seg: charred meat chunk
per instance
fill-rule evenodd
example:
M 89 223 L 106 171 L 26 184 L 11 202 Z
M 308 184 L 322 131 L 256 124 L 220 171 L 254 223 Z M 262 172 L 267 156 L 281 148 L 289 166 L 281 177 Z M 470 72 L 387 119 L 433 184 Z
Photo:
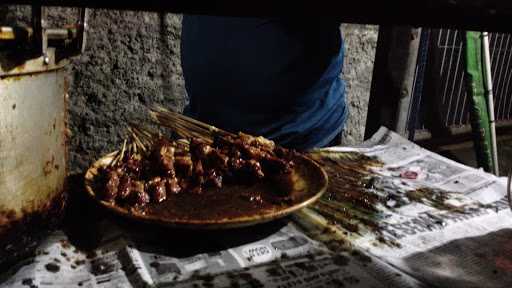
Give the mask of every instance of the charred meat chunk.
M 229 167 L 229 157 L 220 151 L 216 150 L 218 149 L 214 149 L 208 154 L 207 161 L 207 165 L 221 171 L 226 171 Z
M 175 148 L 169 142 L 164 140 L 160 140 L 156 144 L 152 155 L 156 162 L 158 170 L 165 175 L 171 177 L 176 177 L 174 161 Z
M 193 158 L 202 159 L 206 159 L 209 153 L 210 154 L 213 149 L 213 148 L 203 141 L 202 140 L 193 138 L 190 143 L 190 148 L 191 154 Z
M 138 178 L 142 170 L 142 163 L 141 159 L 132 155 L 130 155 L 125 162 L 124 166 L 124 170 L 128 173 Z
M 271 151 L 272 150 L 276 147 L 274 141 L 265 138 L 261 136 L 256 137 L 240 132 L 239 131 L 238 136 L 238 137 L 242 142 L 254 147 Z
M 144 182 L 140 181 L 132 181 L 131 184 L 131 191 L 127 199 L 129 204 L 132 205 L 141 207 L 144 206 L 150 202 L 150 198 L 147 192 L 145 191 L 145 187 Z
M 196 184 L 189 186 L 191 187 L 190 189 L 190 193 L 195 194 L 202 194 L 203 190 L 202 191 L 202 186 L 198 184 Z
M 167 198 L 166 185 L 166 181 L 160 178 L 160 177 L 156 177 L 151 180 L 150 180 L 148 184 L 149 186 L 149 190 L 151 198 L 153 202 L 159 203 L 163 201 Z
M 118 199 L 124 200 L 125 199 L 128 197 L 131 191 L 131 178 L 127 175 L 126 174 L 121 177 L 118 188 Z
M 165 185 L 167 186 L 165 186 L 168 193 L 172 193 L 176 194 L 180 192 L 181 190 L 181 188 L 179 184 L 179 180 L 175 177 L 174 178 L 170 178 L 166 180 Z
M 263 179 L 265 176 L 262 170 L 259 162 L 253 159 L 247 160 L 242 160 L 238 159 L 234 165 L 238 165 L 237 169 L 233 169 L 234 181 L 239 184 L 252 184 L 258 181 Z
M 104 189 L 102 199 L 109 201 L 116 201 L 121 205 L 126 205 L 138 211 L 150 202 L 157 203 L 164 201 L 173 194 L 182 193 L 202 193 L 202 189 L 206 187 L 221 188 L 226 183 L 249 184 L 268 179 L 278 187 L 278 191 L 273 195 L 253 195 L 247 199 L 253 203 L 261 203 L 267 196 L 278 202 L 285 202 L 292 197 L 291 193 L 294 183 L 293 179 L 294 151 L 277 146 L 273 141 L 260 137 L 256 137 L 242 133 L 236 135 L 221 135 L 215 136 L 212 143 L 199 138 L 193 138 L 188 141 L 184 140 L 175 142 L 161 138 L 157 139 L 149 153 L 132 154 L 128 153 L 116 167 L 111 167 L 101 171 L 101 184 Z
M 255 147 L 250 146 L 246 144 L 242 144 L 241 146 L 240 144 L 240 152 L 241 150 L 243 156 L 247 159 L 254 159 L 259 160 L 265 157 L 267 153 Z
M 293 157 L 296 152 L 294 150 L 290 150 L 282 147 L 276 146 L 273 151 L 276 157 L 280 158 L 284 160 L 290 161 Z
M 204 170 L 202 161 L 198 159 L 199 160 L 194 161 L 193 172 L 194 176 L 202 176 L 204 174 Z
M 244 166 L 243 169 L 245 171 L 252 177 L 257 180 L 262 179 L 263 179 L 265 175 L 262 170 L 261 166 L 259 162 L 253 159 L 246 161 Z
M 177 175 L 181 176 L 182 177 L 188 177 L 192 175 L 193 171 L 193 164 L 192 160 L 190 156 L 177 156 L 175 157 L 175 161 L 174 163 Z
M 182 191 L 187 191 L 193 186 L 189 178 L 182 178 L 178 180 L 179 187 L 180 187 Z
M 107 172 L 107 176 L 104 194 L 103 196 L 103 200 L 111 202 L 114 201 L 117 196 L 118 192 L 118 188 L 120 180 L 121 173 L 122 173 L 120 169 L 112 169 Z
M 245 162 L 247 162 L 241 158 L 237 157 L 234 157 L 230 159 L 229 162 L 230 169 L 237 171 L 241 169 L 245 166 Z
M 204 183 L 205 182 L 205 178 L 204 176 L 205 174 L 202 162 L 201 160 L 197 160 L 194 162 L 193 171 L 193 175 L 191 178 L 191 182 L 194 192 L 194 193 L 201 192 L 201 187 Z
M 293 162 L 289 161 L 286 161 L 277 157 L 266 157 L 261 160 L 261 162 L 264 168 L 264 171 L 270 175 L 277 174 L 286 174 L 291 172 L 293 167 Z
M 219 170 L 227 170 L 228 168 L 229 157 L 222 152 L 217 149 L 212 147 L 205 143 L 200 140 L 196 140 L 192 139 L 190 146 L 191 156 L 193 161 L 201 161 L 203 166 L 206 168 L 213 168 Z
M 206 179 L 205 183 L 209 185 L 216 188 L 221 188 L 222 186 L 222 179 L 223 179 L 222 175 L 213 169 L 207 171 Z

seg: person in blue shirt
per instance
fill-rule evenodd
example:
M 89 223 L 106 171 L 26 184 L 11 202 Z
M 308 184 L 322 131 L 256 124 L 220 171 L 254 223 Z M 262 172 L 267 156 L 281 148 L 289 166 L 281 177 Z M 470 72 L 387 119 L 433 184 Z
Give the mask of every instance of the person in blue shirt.
M 338 21 L 327 19 L 317 19 L 310 21 L 291 18 L 275 18 L 269 19 L 184 15 L 182 24 L 181 59 L 186 89 L 190 102 L 183 113 L 214 126 L 236 133 L 240 131 L 255 135 L 262 135 L 285 147 L 304 150 L 338 144 L 347 116 L 347 108 L 345 104 L 345 85 L 340 76 L 343 68 L 344 46 Z

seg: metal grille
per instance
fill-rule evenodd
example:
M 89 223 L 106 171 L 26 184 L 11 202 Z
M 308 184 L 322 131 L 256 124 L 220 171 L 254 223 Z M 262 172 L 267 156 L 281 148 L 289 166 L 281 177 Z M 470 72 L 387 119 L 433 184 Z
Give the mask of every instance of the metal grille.
M 512 50 L 511 34 L 491 34 L 491 40 L 490 45 L 492 48 L 491 52 L 492 54 L 492 60 L 493 88 L 495 97 L 494 99 L 496 116 L 498 120 L 510 120 L 512 116 L 512 91 L 510 87 L 511 85 L 512 70 L 511 66 Z
M 469 124 L 469 108 L 470 106 L 465 87 L 465 83 L 463 43 L 464 31 L 444 29 L 440 29 L 431 34 L 431 39 L 435 46 L 432 52 L 438 60 L 434 70 L 438 80 L 437 92 L 443 109 L 443 122 L 447 127 L 454 126 L 459 126 Z M 511 35 L 502 33 L 490 33 L 491 70 L 493 79 L 493 86 L 495 109 L 495 113 L 497 122 L 504 121 L 512 120 L 512 90 L 511 86 L 512 68 L 512 39 Z

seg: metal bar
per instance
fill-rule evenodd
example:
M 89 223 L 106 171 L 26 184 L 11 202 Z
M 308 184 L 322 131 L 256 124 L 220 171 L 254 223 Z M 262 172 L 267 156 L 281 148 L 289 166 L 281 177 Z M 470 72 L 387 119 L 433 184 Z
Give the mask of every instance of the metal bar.
M 499 58 L 501 51 L 500 49 L 496 47 L 496 46 L 498 42 L 497 39 L 494 43 L 491 53 L 491 68 L 492 72 L 493 86 L 496 87 L 496 92 L 498 92 L 498 83 L 496 83 L 499 76 L 495 74 L 497 70 L 500 65 Z M 499 106 L 499 98 L 498 94 L 496 94 L 496 98 L 497 98 L 495 102 L 498 108 Z M 500 37 L 500 33 L 495 33 L 497 34 L 496 39 Z M 503 39 L 504 35 L 505 34 L 501 34 L 501 39 Z
M 469 101 L 467 97 L 468 93 L 466 88 L 464 84 L 466 83 L 466 75 L 467 74 L 463 73 L 462 80 L 460 84 L 459 85 L 459 93 L 463 93 L 464 97 L 462 103 L 462 113 L 459 123 L 459 125 L 468 124 L 469 122 L 469 116 L 470 118 L 469 110 L 466 106 L 466 105 Z
M 492 73 L 493 80 L 497 78 L 496 75 L 499 64 L 503 42 L 503 38 L 505 37 L 503 33 L 502 32 L 501 37 L 499 42 L 499 46 L 498 50 L 494 50 L 497 51 L 497 55 L 495 58 L 495 63 Z
M 390 25 L 409 25 L 435 28 L 446 27 L 475 30 L 502 31 L 512 31 L 510 20 L 512 16 L 512 1 L 506 0 L 437 0 L 421 1 L 399 0 L 392 1 L 370 0 L 352 1 L 349 6 L 345 2 L 335 1 L 312 2 L 300 1 L 293 2 L 292 10 L 289 4 L 283 1 L 260 0 L 256 1 L 213 0 L 209 1 L 177 0 L 172 1 L 166 0 L 128 1 L 83 0 L 3 0 L 3 4 L 38 4 L 46 6 L 59 6 L 156 11 L 164 11 L 176 13 L 204 14 L 215 15 L 260 16 L 292 15 L 309 16 L 335 16 L 347 23 L 356 23 Z
M 492 49 L 490 49 L 491 56 L 491 69 L 499 64 L 497 60 L 497 57 L 495 57 L 495 52 L 499 50 L 499 49 L 496 48 L 498 41 L 499 40 L 497 40 L 500 34 L 501 33 L 491 33 L 490 36 L 489 42 L 494 44 Z M 494 72 L 493 71 L 492 77 L 495 78 Z
M 431 33 L 430 29 L 422 29 L 421 33 L 417 59 L 417 68 L 416 70 L 411 105 L 409 109 L 408 130 L 408 139 L 414 142 L 416 135 L 417 123 L 420 116 L 423 92 L 424 89 L 425 73 L 428 61 L 428 56 L 430 45 L 430 37 Z
M 448 44 L 449 35 L 451 30 L 447 29 L 446 32 L 445 44 L 443 48 L 443 54 L 441 62 L 440 75 L 442 75 L 444 70 L 444 66 Z M 440 29 L 438 41 L 438 45 L 441 49 L 440 42 L 441 36 L 444 29 Z M 444 97 L 443 99 L 443 104 L 444 102 Z
M 500 117 L 504 117 L 506 114 L 507 110 L 507 103 L 512 100 L 511 95 L 507 93 L 505 93 L 505 86 L 507 86 L 510 84 L 506 80 L 512 73 L 511 61 L 512 57 L 512 44 L 511 47 L 506 51 L 505 52 L 508 56 L 506 67 L 507 68 L 505 76 L 502 87 L 503 108 L 500 112 Z M 509 38 L 512 38 L 511 35 L 508 35 Z
M 465 125 L 448 127 L 449 135 L 457 135 L 468 134 L 472 132 L 472 128 L 470 124 L 463 124 Z M 508 128 L 512 127 L 512 121 L 499 121 L 501 122 L 496 122 L 496 127 L 499 128 Z M 498 135 L 498 137 L 505 136 L 503 135 Z
M 494 54 L 495 50 L 496 52 L 496 46 L 497 40 L 496 40 L 498 33 L 492 33 L 491 36 L 490 42 L 493 42 L 494 44 L 493 49 L 491 51 L 491 60 L 495 61 Z M 495 39 L 492 39 L 493 38 Z
M 12 27 L 2 26 L 0 29 L 0 41 L 34 41 L 34 33 L 32 28 L 28 27 Z M 66 29 L 52 28 L 47 28 L 46 31 L 46 36 L 48 41 L 71 40 L 77 35 L 77 29 L 73 28 Z
M 506 119 L 509 120 L 511 119 L 512 109 L 512 97 L 509 97 L 508 102 L 509 104 L 507 106 L 508 113 L 507 114 Z M 511 82 L 512 74 L 511 72 L 507 80 L 507 84 L 506 95 L 508 95 L 509 88 L 511 85 L 510 80 Z M 505 118 L 504 116 L 503 118 Z
M 455 65 L 454 78 L 452 82 L 452 86 L 451 88 L 450 95 L 453 96 L 453 94 L 455 90 L 455 86 L 458 75 L 459 68 L 462 52 L 462 41 L 459 45 L 458 50 L 458 55 L 457 60 Z M 457 114 L 457 110 L 459 98 L 457 97 L 456 101 L 455 99 L 455 106 L 456 105 L 454 113 L 448 113 L 453 115 L 453 120 L 452 124 L 455 124 L 455 119 Z M 450 101 L 448 107 L 448 111 L 452 110 L 451 109 L 452 104 L 454 101 Z M 452 100 L 452 96 L 450 99 Z
M 78 27 L 77 48 L 79 53 L 83 53 L 85 51 L 86 39 L 86 32 L 88 28 L 88 9 L 84 8 L 80 9 L 80 15 L 77 27 Z
M 502 84 L 496 89 L 496 93 L 500 93 L 499 102 L 498 100 L 497 118 L 499 119 L 503 117 L 506 111 L 507 97 L 508 96 L 505 92 L 505 88 L 508 84 L 506 80 L 508 77 L 511 71 L 510 62 L 512 54 L 510 50 L 511 47 L 512 49 L 512 45 L 503 53 L 506 53 L 505 57 L 509 59 L 506 62 L 506 66 L 504 61 L 503 65 L 505 65 L 505 71 L 505 73 L 499 77 L 504 76 L 503 81 L 501 81 L 501 77 L 499 84 Z M 510 35 L 506 36 L 508 37 L 510 41 Z
M 488 32 L 482 32 L 483 67 L 484 73 L 485 85 L 487 100 L 489 120 L 490 124 L 491 142 L 491 151 L 493 159 L 493 171 L 496 176 L 499 176 L 498 157 L 497 145 L 496 138 L 495 119 L 494 112 L 493 89 L 493 84 L 491 70 L 491 63 L 489 49 Z
M 451 49 L 449 60 L 447 75 L 447 77 L 444 84 L 443 95 L 443 105 L 449 104 L 451 101 L 451 96 L 449 99 L 445 99 L 450 95 L 447 95 L 447 90 L 450 80 L 450 79 L 453 74 L 454 73 L 450 73 L 452 69 L 453 56 L 455 48 L 454 47 L 456 42 L 458 31 L 455 31 L 454 36 L 451 47 L 450 49 Z M 446 126 L 448 126 L 449 114 L 449 110 L 446 110 L 446 115 L 444 115 L 445 123 Z
M 466 106 L 469 100 L 467 98 L 467 94 L 468 96 L 467 90 L 464 88 L 463 90 L 464 95 L 463 110 L 460 123 L 458 124 L 461 125 L 466 125 L 470 122 L 470 118 L 469 109 L 468 110 L 469 105 Z M 467 80 L 464 77 L 464 82 L 460 84 L 464 87 L 464 83 L 466 83 Z M 465 77 L 467 76 L 463 76 Z
M 463 121 L 465 113 L 465 110 L 464 110 L 467 99 L 467 94 L 465 90 L 463 90 L 463 85 L 465 82 L 465 75 L 462 71 L 460 78 L 461 77 L 459 82 L 458 85 L 459 86 L 457 94 L 457 102 L 456 111 L 458 111 L 458 107 L 460 102 L 461 104 L 461 108 L 460 113 L 458 117 L 459 118 L 458 125 L 461 125 Z M 460 100 L 462 95 L 463 95 L 462 100 Z M 462 46 L 461 49 L 462 51 Z
M 504 112 L 502 117 L 498 118 L 500 120 L 506 119 L 510 119 L 511 109 L 512 108 L 510 104 L 512 104 L 512 96 L 509 96 L 509 90 L 511 83 L 510 83 L 512 75 L 512 70 L 505 79 L 507 80 L 505 81 L 506 89 L 504 90 L 505 100 L 506 102 L 504 106 Z M 506 66 L 509 66 L 510 60 L 510 54 L 512 54 L 511 50 L 509 56 L 509 61 Z M 507 98 L 508 95 L 508 100 Z
M 498 75 L 494 74 L 493 75 L 492 77 L 494 78 L 492 82 L 492 86 L 496 87 L 496 91 L 497 92 L 498 92 L 500 82 L 501 82 L 503 75 L 503 70 L 504 66 L 502 62 L 506 61 L 505 60 L 506 54 L 507 49 L 509 46 L 510 36 L 509 38 L 507 34 L 507 39 L 504 50 L 500 49 L 498 56 L 501 60 L 502 61 L 498 60 L 497 59 L 495 67 L 499 65 L 499 70 Z M 501 101 L 498 101 L 498 106 L 496 111 L 499 113 L 501 106 Z M 505 34 L 503 34 L 503 37 L 505 37 Z M 505 55 L 502 55 L 502 53 L 505 54 Z M 498 95 L 497 94 L 496 92 L 496 96 Z
M 462 125 L 465 118 L 466 113 L 465 106 L 467 99 L 467 93 L 466 95 L 465 90 L 462 89 L 463 85 L 464 81 L 465 82 L 464 76 L 463 74 L 462 79 L 459 84 L 459 88 L 458 95 L 463 95 L 461 103 L 461 111 L 458 123 L 456 124 L 458 125 Z
M 503 76 L 503 71 L 499 72 L 498 71 L 498 75 L 494 74 L 492 75 L 493 79 L 493 85 L 495 88 L 495 95 L 494 104 L 496 108 L 496 115 L 499 115 L 499 112 L 501 108 L 501 104 L 503 95 L 503 93 L 500 93 L 502 89 L 500 87 L 501 80 L 504 75 Z M 494 57 L 496 58 L 494 59 L 491 58 L 491 69 L 493 66 L 496 70 L 498 66 L 501 70 L 503 70 L 503 61 L 499 61 L 498 57 Z M 497 50 L 499 56 L 503 50 Z M 506 79 L 506 75 L 505 78 L 503 79 Z M 505 72 L 506 74 L 506 72 L 507 68 Z

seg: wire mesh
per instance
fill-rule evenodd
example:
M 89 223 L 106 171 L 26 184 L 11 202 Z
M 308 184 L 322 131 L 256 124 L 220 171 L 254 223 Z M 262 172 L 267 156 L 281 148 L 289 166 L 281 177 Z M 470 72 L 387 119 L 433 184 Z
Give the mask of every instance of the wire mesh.
M 442 122 L 446 127 L 450 127 L 466 125 L 470 123 L 469 115 L 470 109 L 470 104 L 465 85 L 465 80 L 463 42 L 465 31 L 446 29 L 435 29 L 430 35 L 430 42 L 433 46 L 429 56 L 429 62 L 435 66 L 431 71 L 436 74 L 433 78 L 438 82 L 430 85 L 436 85 L 437 97 L 440 102 L 442 114 Z M 490 33 L 489 37 L 491 60 L 491 68 L 494 98 L 495 113 L 496 121 L 499 122 L 512 120 L 512 35 L 504 33 Z M 420 129 L 425 129 L 424 117 L 420 115 L 423 119 L 416 125 Z

